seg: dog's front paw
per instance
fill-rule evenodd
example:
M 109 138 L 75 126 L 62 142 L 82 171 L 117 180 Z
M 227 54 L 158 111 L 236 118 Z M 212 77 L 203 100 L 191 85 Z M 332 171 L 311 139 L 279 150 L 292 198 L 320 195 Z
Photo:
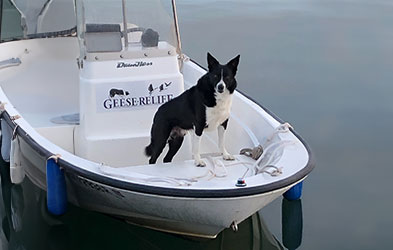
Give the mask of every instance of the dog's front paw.
M 223 159 L 229 161 L 235 160 L 235 157 L 233 155 L 226 153 L 228 154 L 223 154 Z
M 206 163 L 202 160 L 195 160 L 195 165 L 198 167 L 205 167 L 206 165 Z

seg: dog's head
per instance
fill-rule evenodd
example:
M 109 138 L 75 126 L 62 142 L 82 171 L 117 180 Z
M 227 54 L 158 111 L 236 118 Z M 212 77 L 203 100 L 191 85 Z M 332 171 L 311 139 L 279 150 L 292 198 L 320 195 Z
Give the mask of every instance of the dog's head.
M 237 87 L 237 83 L 235 77 L 237 69 L 239 63 L 240 55 L 237 56 L 224 65 L 222 65 L 209 53 L 207 54 L 208 70 L 209 68 L 208 75 L 210 84 L 214 84 L 213 85 L 215 92 L 220 94 L 226 92 L 226 89 L 231 95 Z

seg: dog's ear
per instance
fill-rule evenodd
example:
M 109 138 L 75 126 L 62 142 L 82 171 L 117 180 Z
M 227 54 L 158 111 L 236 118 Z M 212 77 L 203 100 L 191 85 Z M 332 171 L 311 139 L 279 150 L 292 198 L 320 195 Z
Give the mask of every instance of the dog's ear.
M 240 56 L 239 54 L 238 56 L 237 56 L 228 62 L 227 65 L 229 67 L 232 69 L 234 74 L 236 74 L 238 65 L 239 64 Z
M 219 63 L 208 51 L 207 56 L 208 68 L 210 72 L 215 66 L 219 65 Z

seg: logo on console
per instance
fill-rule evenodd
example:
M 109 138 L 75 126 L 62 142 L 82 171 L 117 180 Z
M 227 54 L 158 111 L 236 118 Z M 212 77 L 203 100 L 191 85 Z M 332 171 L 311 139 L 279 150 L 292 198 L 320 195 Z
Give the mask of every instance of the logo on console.
M 110 89 L 109 93 L 109 97 L 112 98 L 116 96 L 116 95 L 118 96 L 125 97 L 123 96 L 128 96 L 129 94 L 129 92 L 127 91 L 122 90 L 124 89 L 117 89 L 113 88 L 111 89 Z
M 152 105 L 162 104 L 171 100 L 175 96 L 171 93 L 163 94 L 162 91 L 167 90 L 169 86 L 173 82 L 165 82 L 157 85 L 155 85 L 159 87 L 154 88 L 152 83 L 148 85 L 146 93 L 146 87 L 144 91 L 141 89 L 132 91 L 128 89 L 127 90 L 120 88 L 111 88 L 107 92 L 109 95 L 102 102 L 100 106 L 106 111 L 115 110 L 122 110 L 134 107 Z M 160 94 L 153 94 L 154 90 L 158 90 Z
M 122 62 L 118 62 L 117 64 L 117 68 L 135 68 L 148 66 L 152 66 L 153 64 L 153 62 L 137 61 L 135 62 L 130 63 Z
M 154 87 L 153 84 L 150 84 L 148 87 L 149 94 L 152 95 L 152 94 L 155 90 L 159 90 L 159 92 L 161 92 L 169 88 L 169 86 L 173 83 L 171 82 L 165 82 L 161 84 L 157 87 Z

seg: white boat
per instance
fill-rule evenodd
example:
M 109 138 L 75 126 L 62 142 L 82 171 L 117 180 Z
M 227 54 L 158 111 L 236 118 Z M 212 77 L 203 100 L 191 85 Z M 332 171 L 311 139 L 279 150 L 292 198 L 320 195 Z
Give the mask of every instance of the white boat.
M 175 2 L 154 0 L 134 1 L 115 0 L 105 1 L 84 0 L 75 2 L 75 13 L 57 15 L 60 10 L 73 10 L 73 2 L 68 0 L 31 1 L 13 0 L 21 14 L 24 26 L 21 38 L 0 43 L 0 87 L 2 143 L 1 152 L 4 159 L 10 161 L 11 179 L 14 183 L 20 183 L 26 175 L 37 186 L 48 191 L 48 201 L 61 208 L 53 213 L 63 214 L 67 201 L 86 209 L 112 215 L 142 226 L 175 233 L 204 237 L 214 237 L 224 229 L 238 224 L 306 178 L 315 165 L 309 147 L 290 126 L 242 93 L 235 91 L 228 127 L 226 146 L 228 151 L 235 155 L 236 161 L 223 161 L 218 153 L 216 133 L 204 132 L 201 147 L 207 166 L 203 168 L 194 166 L 191 153 L 190 136 L 186 136 L 182 148 L 171 163 L 148 164 L 148 159 L 142 151 L 149 143 L 152 118 L 159 105 L 178 95 L 197 81 L 207 71 L 182 53 L 177 19 Z M 238 153 L 245 148 L 254 149 L 254 158 Z M 76 27 L 61 27 L 70 23 L 70 17 L 76 17 Z M 54 165 L 59 168 L 54 177 L 50 172 Z M 259 144 L 264 150 L 261 156 L 257 154 Z M 61 16 L 68 18 L 64 23 Z

